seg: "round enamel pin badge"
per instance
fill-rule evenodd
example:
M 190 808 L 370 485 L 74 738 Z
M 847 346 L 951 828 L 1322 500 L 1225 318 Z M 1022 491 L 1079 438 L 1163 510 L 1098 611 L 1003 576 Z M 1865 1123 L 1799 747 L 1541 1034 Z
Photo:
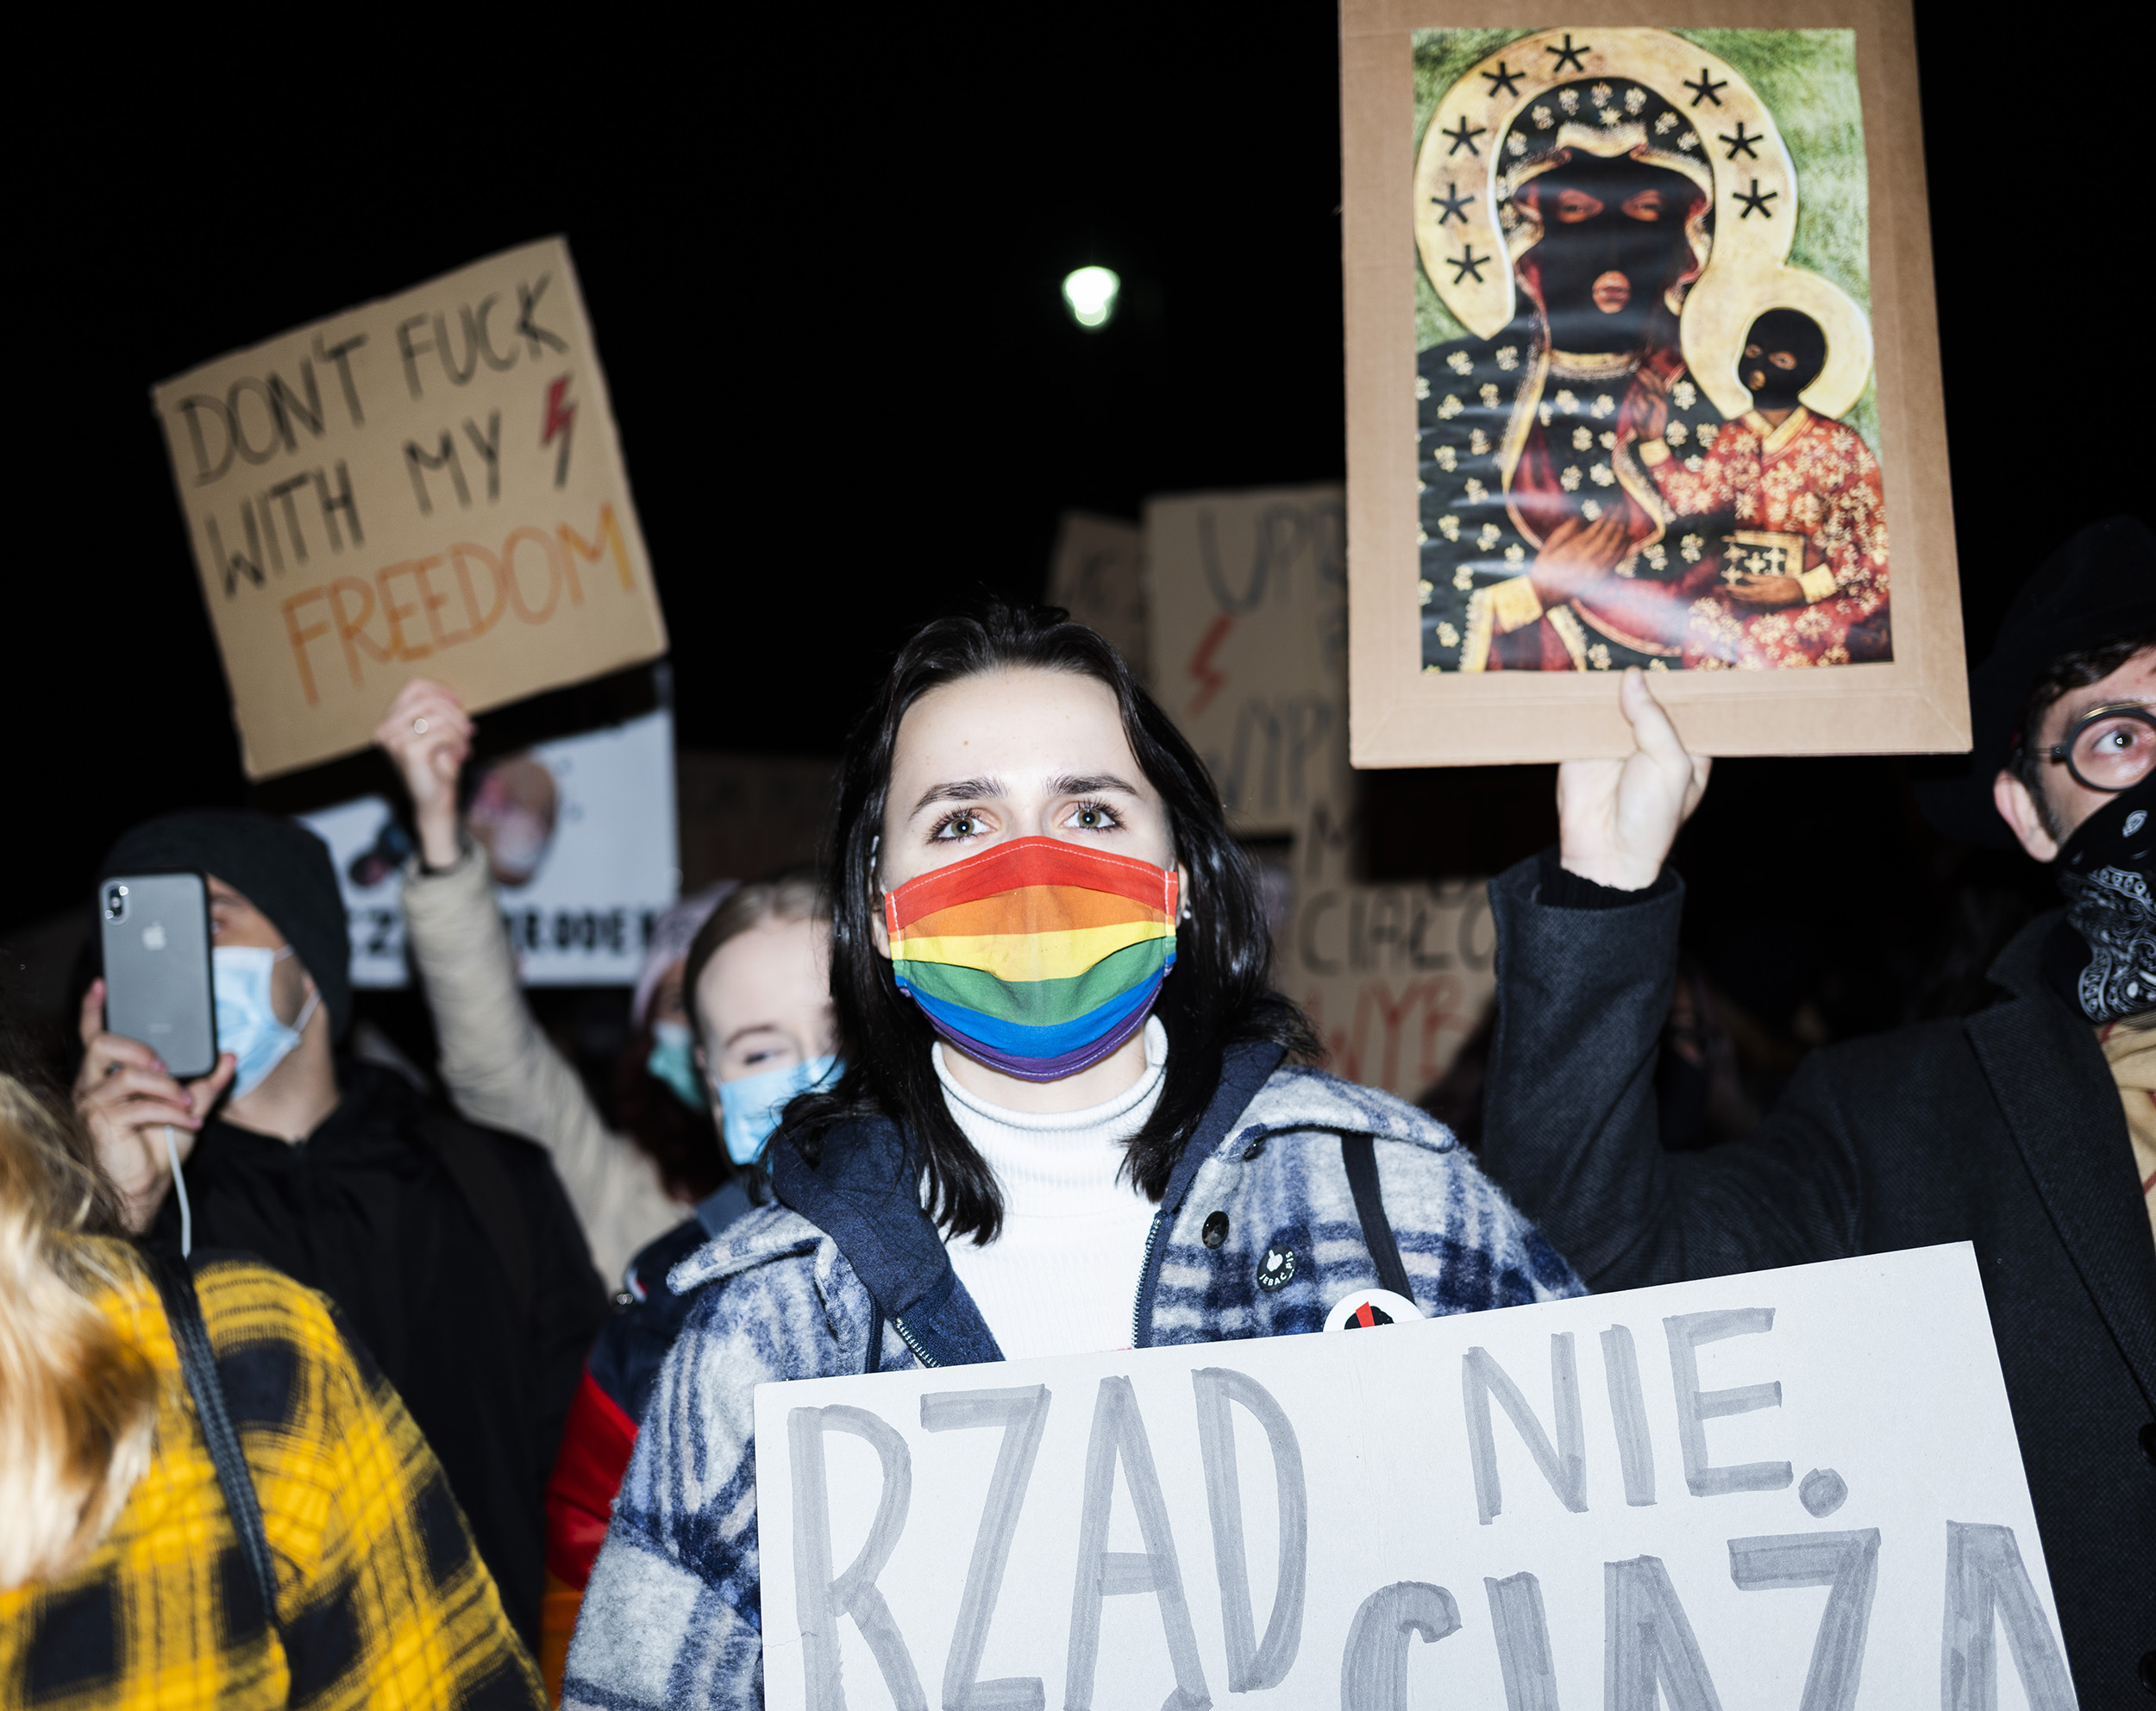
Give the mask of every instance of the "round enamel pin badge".
M 1286 1286 L 1294 1276 L 1298 1266 L 1294 1249 L 1269 1245 L 1262 1257 L 1257 1280 L 1260 1288 L 1269 1292 L 1275 1292 Z
M 1335 1304 L 1328 1313 L 1323 1328 L 1327 1332 L 1367 1328 L 1421 1319 L 1425 1315 L 1414 1301 L 1396 1293 L 1376 1288 L 1352 1291 Z

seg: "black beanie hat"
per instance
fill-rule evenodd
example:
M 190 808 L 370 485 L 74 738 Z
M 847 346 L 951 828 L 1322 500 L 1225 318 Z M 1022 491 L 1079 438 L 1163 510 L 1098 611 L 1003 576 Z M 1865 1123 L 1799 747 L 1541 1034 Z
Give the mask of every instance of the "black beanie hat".
M 329 850 L 316 834 L 294 820 L 248 811 L 210 809 L 173 812 L 140 824 L 119 837 L 99 867 L 98 879 L 161 872 L 195 871 L 212 875 L 241 893 L 282 932 L 317 986 L 331 1019 L 333 1038 L 342 1039 L 354 1018 L 348 918 Z
M 2009 607 L 1990 657 L 1970 677 L 1973 747 L 1965 762 L 1938 764 L 1915 785 L 1920 804 L 1936 829 L 1956 839 L 2004 849 L 2015 848 L 2014 836 L 1992 804 L 1992 780 L 2011 759 L 2026 703 L 2036 684 L 2061 656 L 2147 632 L 2156 623 L 2156 536 L 2136 518 L 2119 515 L 2084 527 L 2062 545 L 2028 580 Z

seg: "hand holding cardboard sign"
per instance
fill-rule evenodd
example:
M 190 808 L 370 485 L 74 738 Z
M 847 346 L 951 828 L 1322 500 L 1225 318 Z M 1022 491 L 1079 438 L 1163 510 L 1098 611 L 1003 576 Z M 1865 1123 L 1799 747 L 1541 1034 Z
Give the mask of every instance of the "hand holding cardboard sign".
M 442 868 L 454 864 L 458 856 L 456 790 L 460 772 L 470 752 L 475 726 L 454 691 L 431 680 L 416 677 L 399 691 L 373 736 L 395 763 L 411 799 L 423 856 L 430 868 Z
M 1560 822 L 1560 860 L 1565 869 L 1601 884 L 1622 890 L 1642 890 L 1654 883 L 1678 831 L 1702 799 L 1712 761 L 1687 753 L 1673 726 L 1636 667 L 1623 674 L 1619 699 L 1637 743 L 1633 754 L 1622 760 L 1566 760 L 1558 768 L 1557 798 Z

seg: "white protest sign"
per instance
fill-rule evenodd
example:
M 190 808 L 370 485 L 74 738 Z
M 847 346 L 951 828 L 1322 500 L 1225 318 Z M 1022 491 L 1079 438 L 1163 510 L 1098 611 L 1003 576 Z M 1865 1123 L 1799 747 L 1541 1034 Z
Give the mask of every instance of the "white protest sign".
M 636 980 L 655 917 L 675 900 L 678 887 L 671 715 L 664 708 L 616 726 L 560 739 L 484 765 L 469 819 L 484 824 L 490 814 L 503 830 L 481 834 L 498 881 L 495 892 L 527 985 L 627 985 Z M 370 796 L 298 817 L 329 843 L 350 921 L 353 984 L 364 987 L 402 987 L 409 982 L 401 904 L 402 864 L 411 846 L 385 799 Z
M 1340 1706 L 1345 1711 L 1441 1706 L 1588 1711 L 1823 1711 L 2072 1705 L 2053 1599 L 1971 1250 L 1959 1244 L 1376 1329 L 759 1387 L 756 1446 L 766 1703 L 774 1708 Z
M 1171 497 L 1150 500 L 1145 508 L 1144 554 L 1154 693 L 1207 763 L 1238 834 L 1294 834 L 1311 804 L 1325 800 L 1344 808 L 1348 796 L 1346 592 L 1344 492 L 1338 485 Z
M 565 241 L 555 237 L 490 257 L 392 298 L 361 305 L 203 365 L 153 389 L 208 607 L 223 659 L 248 776 L 261 779 L 366 747 L 384 705 L 417 670 L 449 683 L 475 712 L 664 654 L 666 636 L 590 325 Z

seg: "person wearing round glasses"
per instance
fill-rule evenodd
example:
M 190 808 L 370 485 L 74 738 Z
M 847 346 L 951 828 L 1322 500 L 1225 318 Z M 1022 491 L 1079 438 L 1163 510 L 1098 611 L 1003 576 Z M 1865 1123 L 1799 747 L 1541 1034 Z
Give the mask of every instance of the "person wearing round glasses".
M 1567 761 L 1559 774 L 1560 845 L 1493 881 L 1500 1013 L 1487 1085 L 1483 1164 L 1596 1290 L 1610 1290 L 1946 1243 L 1971 1242 L 1982 1275 L 2076 1689 L 2083 1704 L 2127 1704 L 2156 1687 L 2156 912 L 2150 889 L 2156 791 L 2156 535 L 2120 517 L 2081 530 L 2028 580 L 1971 686 L 1974 743 L 1967 768 L 1920 788 L 1934 824 L 1962 841 L 2014 847 L 2053 868 L 2066 906 L 2031 921 L 1990 967 L 1997 1000 L 1975 1015 L 1934 1020 L 1814 1051 L 1753 1134 L 1701 1153 L 1664 1153 L 1658 1135 L 1653 1069 L 1671 997 L 1683 887 L 1664 861 L 1707 783 L 1708 761 L 1688 755 L 1637 672 L 1620 692 L 1638 747 L 1628 760 Z

